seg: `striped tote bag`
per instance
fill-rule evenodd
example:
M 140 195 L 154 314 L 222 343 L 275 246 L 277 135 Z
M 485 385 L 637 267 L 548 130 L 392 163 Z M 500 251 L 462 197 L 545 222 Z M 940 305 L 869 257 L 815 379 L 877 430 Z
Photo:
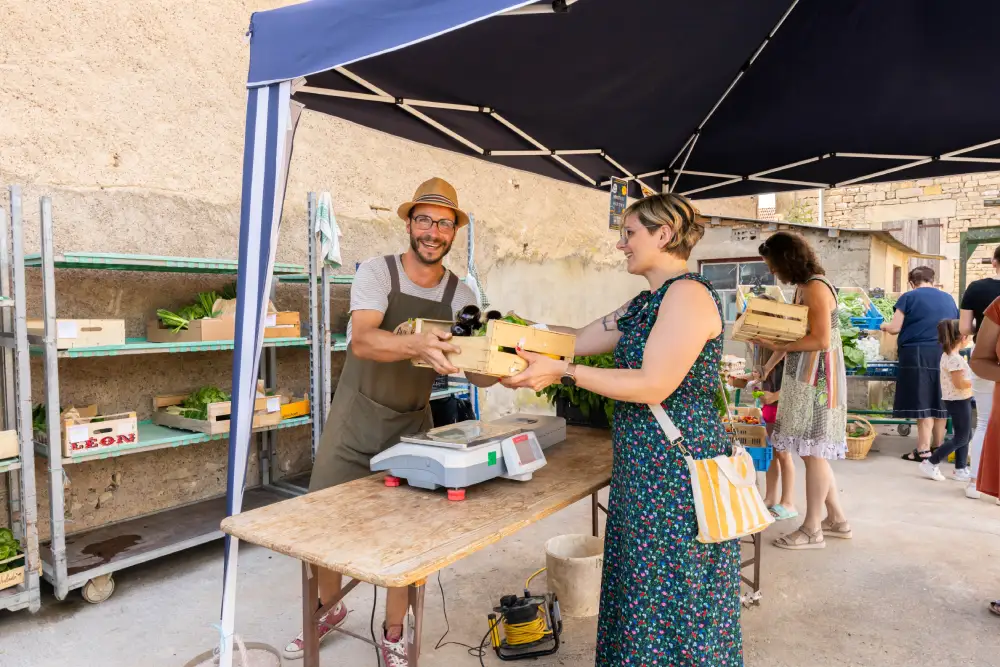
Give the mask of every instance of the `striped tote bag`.
M 680 446 L 690 473 L 693 496 L 699 528 L 697 540 L 703 543 L 716 543 L 736 539 L 762 531 L 774 521 L 774 517 L 768 511 L 756 485 L 756 472 L 750 454 L 740 445 L 734 445 L 731 455 L 695 460 L 684 445 L 682 436 L 660 404 L 648 404 L 671 445 Z

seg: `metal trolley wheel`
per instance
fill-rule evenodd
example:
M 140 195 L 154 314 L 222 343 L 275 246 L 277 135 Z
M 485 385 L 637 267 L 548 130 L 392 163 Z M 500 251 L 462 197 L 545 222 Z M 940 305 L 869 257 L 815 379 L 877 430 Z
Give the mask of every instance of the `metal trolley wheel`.
M 911 431 L 911 425 L 907 424 L 899 424 L 897 427 L 897 431 L 899 435 L 904 437 L 909 435 Z
M 84 600 L 92 604 L 98 604 L 105 601 L 110 598 L 114 591 L 115 587 L 115 582 L 111 574 L 96 577 L 88 581 L 82 588 L 81 593 Z

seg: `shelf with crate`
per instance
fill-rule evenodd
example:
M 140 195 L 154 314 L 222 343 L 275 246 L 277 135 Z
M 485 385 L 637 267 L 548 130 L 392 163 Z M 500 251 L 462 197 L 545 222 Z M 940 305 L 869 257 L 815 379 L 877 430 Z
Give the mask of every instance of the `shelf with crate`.
M 48 444 L 29 444 L 32 456 L 37 453 L 47 459 L 50 472 L 50 509 L 52 517 L 65 515 L 65 489 L 61 483 L 63 467 L 138 453 L 187 446 L 228 437 L 228 433 L 204 434 L 169 428 L 144 421 L 137 424 L 134 444 L 123 441 L 110 447 L 77 454 L 63 451 L 59 409 L 60 404 L 59 365 L 62 360 L 101 357 L 232 351 L 235 347 L 235 340 L 208 340 L 157 342 L 144 338 L 126 338 L 120 329 L 112 343 L 79 339 L 67 341 L 64 330 L 71 320 L 57 320 L 55 269 L 218 275 L 237 276 L 239 260 L 108 253 L 78 252 L 55 253 L 53 249 L 52 206 L 48 197 L 41 198 L 41 253 L 21 257 L 25 265 L 41 271 L 43 317 L 33 324 L 33 334 L 29 338 L 31 352 L 42 356 L 47 410 L 47 432 L 56 434 Z M 94 603 L 104 600 L 113 588 L 112 573 L 119 569 L 200 543 L 210 532 L 202 526 L 179 526 L 175 523 L 189 515 L 183 508 L 168 508 L 140 520 L 143 525 L 161 524 L 164 528 L 150 548 L 129 549 L 129 556 L 99 566 L 74 556 L 73 547 L 78 536 L 66 536 L 64 522 L 54 522 L 42 576 L 52 583 L 57 599 L 64 599 L 70 590 L 83 587 L 85 599 Z M 285 337 L 268 337 L 263 342 L 263 356 L 276 363 L 276 348 L 309 348 L 313 341 L 299 333 L 298 313 L 294 313 L 293 333 Z M 310 425 L 312 418 L 307 413 L 254 430 L 259 445 L 266 436 L 273 445 L 275 431 Z M 277 262 L 274 267 L 275 277 L 300 275 L 306 271 L 306 266 Z M 93 535 L 116 531 L 113 526 L 98 526 L 87 533 Z M 265 494 L 272 500 L 278 499 L 283 492 L 273 489 Z M 223 503 L 222 512 L 213 518 L 215 530 L 225 513 Z M 127 520 L 114 526 L 130 524 Z
M 9 187 L 10 212 L 0 210 L 0 334 L 0 419 L 0 475 L 6 478 L 7 512 L 8 525 L 17 541 L 20 553 L 14 560 L 4 559 L 5 572 L 0 573 L 0 610 L 14 611 L 24 609 L 35 612 L 40 608 L 40 575 L 41 567 L 37 526 L 37 501 L 34 452 L 30 438 L 31 412 L 31 379 L 26 314 L 27 308 L 21 199 L 19 187 Z

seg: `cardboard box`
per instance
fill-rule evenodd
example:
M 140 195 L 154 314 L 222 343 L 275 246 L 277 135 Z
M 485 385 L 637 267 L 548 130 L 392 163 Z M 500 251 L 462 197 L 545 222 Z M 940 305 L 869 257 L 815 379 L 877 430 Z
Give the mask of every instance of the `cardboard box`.
M 154 398 L 154 410 L 151 421 L 159 425 L 178 429 L 211 434 L 229 433 L 230 429 L 231 402 L 210 403 L 207 407 L 208 420 L 199 420 L 166 412 L 165 408 L 182 404 L 187 395 L 158 396 Z M 280 396 L 256 398 L 254 408 L 253 429 L 279 424 L 282 418 Z
M 281 405 L 281 413 L 282 419 L 288 419 L 310 415 L 310 403 L 308 397 L 304 397 L 300 399 L 292 399 L 286 402 Z
M 5 431 L 0 431 L 0 460 L 15 458 L 19 457 L 19 445 L 17 432 L 14 430 L 9 430 Z
M 170 327 L 166 326 L 157 318 L 147 321 L 147 341 L 158 343 L 201 342 L 227 340 L 233 340 L 235 336 L 235 319 L 227 318 L 209 318 L 190 321 L 187 328 L 176 332 Z
M 575 336 L 528 327 L 498 320 L 487 322 L 486 336 L 456 337 L 451 340 L 462 352 L 448 356 L 449 361 L 460 370 L 497 377 L 505 377 L 517 374 L 526 368 L 527 363 L 513 351 L 518 347 L 527 351 L 550 355 L 557 358 L 573 360 L 575 351 Z M 417 319 L 414 324 L 414 333 L 438 330 L 450 331 L 452 322 Z M 414 365 L 421 367 L 430 367 L 422 361 L 413 360 Z
M 59 351 L 73 348 L 121 345 L 125 345 L 125 321 L 121 319 L 67 319 L 57 318 L 56 323 L 56 346 Z M 27 320 L 28 335 L 44 336 L 44 320 Z
M 271 313 L 266 316 L 264 338 L 296 338 L 301 336 L 300 312 L 295 311 Z

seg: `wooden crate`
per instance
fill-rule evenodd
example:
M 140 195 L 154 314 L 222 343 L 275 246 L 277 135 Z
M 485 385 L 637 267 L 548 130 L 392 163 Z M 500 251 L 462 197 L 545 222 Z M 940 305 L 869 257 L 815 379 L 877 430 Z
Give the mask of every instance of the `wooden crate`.
M 82 347 L 125 345 L 125 319 L 67 319 L 57 318 L 56 323 L 56 347 L 60 350 Z M 44 324 L 42 320 L 27 320 L 28 335 L 44 336 Z
M 736 297 L 738 310 L 742 313 L 746 308 L 747 302 L 754 296 L 752 292 L 753 286 L 745 285 L 739 285 L 737 289 L 737 293 Z M 764 294 L 774 299 L 780 303 L 788 303 L 785 297 L 779 286 L 765 286 Z
M 520 373 L 528 364 L 513 351 L 519 346 L 526 351 L 545 354 L 562 359 L 573 359 L 575 348 L 575 336 L 528 327 L 497 320 L 488 322 L 486 336 L 456 337 L 450 341 L 460 348 L 460 353 L 447 356 L 449 361 L 460 370 L 497 377 L 506 377 Z M 437 330 L 450 331 L 451 322 L 417 319 L 414 324 L 414 333 Z M 423 362 L 414 360 L 414 366 L 430 367 Z
M 5 431 L 0 431 L 0 460 L 15 458 L 19 457 L 19 444 L 17 432 L 14 430 L 9 430 Z
M 138 424 L 135 411 L 107 415 L 98 415 L 71 417 L 64 417 L 62 421 L 62 447 L 64 456 L 69 457 L 87 455 L 103 449 L 112 450 L 122 445 L 131 445 L 138 442 Z M 90 406 L 96 413 L 96 406 Z
M 154 411 L 151 419 L 156 424 L 167 427 L 210 434 L 228 433 L 230 429 L 231 402 L 210 403 L 207 407 L 208 420 L 200 420 L 167 413 L 164 408 L 182 404 L 187 394 L 154 397 Z M 279 397 L 260 397 L 255 400 L 252 428 L 258 428 L 279 424 L 282 418 Z M 267 405 L 270 399 L 273 405 Z M 269 411 L 269 407 L 275 409 Z
M 761 421 L 760 425 L 737 423 L 726 423 L 726 429 L 731 438 L 738 440 L 743 447 L 767 447 L 767 437 L 766 428 L 763 424 L 762 413 L 760 409 L 755 407 L 737 407 L 733 409 L 734 416 L 755 416 Z
M 0 560 L 0 565 L 7 565 L 19 561 L 21 562 L 20 567 L 9 569 L 4 572 L 0 572 L 0 590 L 2 590 L 22 584 L 25 578 L 24 554 L 20 554 L 4 560 Z
M 281 415 L 282 419 L 288 419 L 310 415 L 310 403 L 308 397 L 304 397 L 300 399 L 292 399 L 281 405 Z
M 296 311 L 290 311 L 286 312 L 277 312 L 266 316 L 264 335 L 265 338 L 296 338 L 301 336 L 301 332 L 300 313 Z
M 762 299 L 752 299 L 747 303 L 747 308 L 737 319 L 733 327 L 732 340 L 748 342 L 756 338 L 777 342 L 789 342 L 797 340 L 805 336 L 807 328 L 808 310 L 806 306 L 774 302 Z

